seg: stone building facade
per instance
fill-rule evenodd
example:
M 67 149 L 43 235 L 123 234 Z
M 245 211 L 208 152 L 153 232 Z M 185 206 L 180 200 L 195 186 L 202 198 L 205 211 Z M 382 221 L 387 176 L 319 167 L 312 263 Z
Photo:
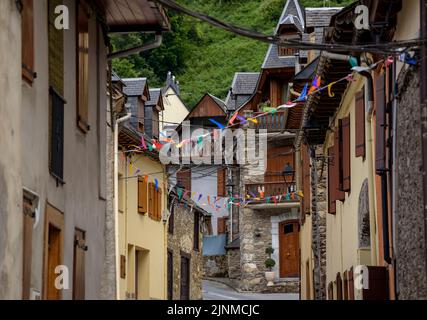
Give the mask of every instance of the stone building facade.
M 175 196 L 171 196 L 169 202 L 169 208 L 170 214 L 168 222 L 168 234 L 167 238 L 168 250 L 168 300 L 202 300 L 202 277 L 203 269 L 202 246 L 203 232 L 206 228 L 205 224 L 209 221 L 209 214 L 190 200 L 183 200 L 179 201 Z M 182 269 L 189 263 L 187 270 Z

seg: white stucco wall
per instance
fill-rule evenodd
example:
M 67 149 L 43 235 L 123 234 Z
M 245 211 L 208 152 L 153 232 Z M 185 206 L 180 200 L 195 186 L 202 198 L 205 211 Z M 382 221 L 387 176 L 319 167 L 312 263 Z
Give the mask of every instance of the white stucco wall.
M 176 123 L 178 124 L 182 122 L 190 112 L 188 110 L 182 101 L 172 88 L 169 87 L 163 97 L 164 107 L 165 110 L 161 112 L 160 117 L 161 121 L 164 121 L 165 125 L 168 125 L 168 122 Z M 160 128 L 161 132 L 163 128 L 163 123 L 160 121 Z

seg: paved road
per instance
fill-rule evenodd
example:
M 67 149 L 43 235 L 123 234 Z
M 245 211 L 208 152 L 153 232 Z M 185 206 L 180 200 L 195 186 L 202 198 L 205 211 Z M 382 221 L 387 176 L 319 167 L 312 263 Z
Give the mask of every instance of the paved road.
M 289 294 L 275 293 L 271 294 L 255 293 L 240 293 L 235 291 L 235 290 L 224 284 L 212 281 L 204 280 L 203 283 L 203 300 L 299 300 L 299 294 Z

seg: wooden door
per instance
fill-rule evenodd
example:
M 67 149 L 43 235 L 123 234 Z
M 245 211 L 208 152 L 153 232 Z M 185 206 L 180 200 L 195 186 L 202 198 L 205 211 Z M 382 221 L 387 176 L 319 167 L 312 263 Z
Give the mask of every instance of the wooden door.
M 295 222 L 284 222 L 280 223 L 279 228 L 279 242 L 280 276 L 281 278 L 290 277 L 299 277 L 299 237 L 298 222 L 294 221 Z
M 85 300 L 85 253 L 87 249 L 85 241 L 85 232 L 80 230 L 76 229 L 74 239 L 74 253 L 73 276 L 73 300 Z
M 189 300 L 190 284 L 190 260 L 189 258 L 185 256 L 181 256 L 181 281 L 180 300 Z
M 50 224 L 48 234 L 48 259 L 47 282 L 48 280 L 47 287 L 47 300 L 57 300 L 61 299 L 61 292 L 56 288 L 55 284 L 55 280 L 58 275 L 55 272 L 56 267 L 61 264 L 61 258 L 60 236 L 61 230 Z
M 170 251 L 168 251 L 167 258 L 167 276 L 168 284 L 167 282 L 168 294 L 168 300 L 173 300 L 173 253 Z

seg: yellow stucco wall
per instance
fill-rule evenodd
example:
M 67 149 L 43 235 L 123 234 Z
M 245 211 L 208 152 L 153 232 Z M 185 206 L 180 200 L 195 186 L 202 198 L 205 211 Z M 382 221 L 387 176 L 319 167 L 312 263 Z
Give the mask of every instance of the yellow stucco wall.
M 301 226 L 300 233 L 300 244 L 301 252 L 300 267 L 301 273 L 300 272 L 301 289 L 300 300 L 310 300 L 314 298 L 313 291 L 313 265 L 312 242 L 312 222 L 311 215 L 306 215 L 306 219 L 304 225 Z M 307 261 L 309 266 L 309 280 L 307 277 Z M 307 282 L 308 282 L 311 289 L 307 290 Z
M 334 126 L 338 127 L 338 119 L 346 117 L 350 114 L 350 141 L 351 177 L 351 191 L 345 193 L 345 201 L 336 201 L 336 215 L 327 214 L 326 223 L 326 242 L 327 240 L 326 257 L 327 262 L 326 271 L 326 285 L 335 280 L 338 272 L 343 276 L 343 272 L 354 266 L 362 264 L 371 265 L 371 253 L 368 248 L 358 248 L 358 218 L 359 196 L 362 185 L 365 179 L 370 180 L 373 176 L 371 170 L 371 178 L 369 178 L 370 173 L 369 160 L 369 152 L 373 152 L 369 148 L 368 142 L 366 148 L 367 156 L 364 158 L 355 156 L 355 94 L 362 89 L 365 81 L 362 76 L 356 76 L 357 81 L 351 84 L 347 90 L 341 106 L 338 111 Z M 333 132 L 328 132 L 324 150 L 326 155 L 327 148 L 333 145 Z M 376 238 L 375 231 L 371 226 L 371 248 L 372 246 L 372 239 Z M 366 129 L 368 130 L 370 125 L 369 122 L 365 122 Z M 370 211 L 370 215 L 374 214 Z
M 166 199 L 167 191 L 164 190 L 164 168 L 162 164 L 142 155 L 134 155 L 132 158 L 133 164 L 129 166 L 129 157 L 126 163 L 123 156 L 119 155 L 120 162 L 119 175 L 120 175 L 119 182 L 119 227 L 119 249 L 120 255 L 126 255 L 126 279 L 120 278 L 120 298 L 125 300 L 129 293 L 135 294 L 135 270 L 136 260 L 138 260 L 139 277 L 138 284 L 138 299 L 166 299 L 166 250 L 166 225 L 161 221 L 155 221 L 150 218 L 148 214 L 142 215 L 138 213 L 137 202 L 138 191 L 137 186 L 137 178 L 133 177 L 138 169 L 141 171 L 137 174 L 142 176 L 149 175 L 149 182 L 153 182 L 156 177 L 159 182 L 159 188 L 162 188 L 162 211 L 166 206 Z

